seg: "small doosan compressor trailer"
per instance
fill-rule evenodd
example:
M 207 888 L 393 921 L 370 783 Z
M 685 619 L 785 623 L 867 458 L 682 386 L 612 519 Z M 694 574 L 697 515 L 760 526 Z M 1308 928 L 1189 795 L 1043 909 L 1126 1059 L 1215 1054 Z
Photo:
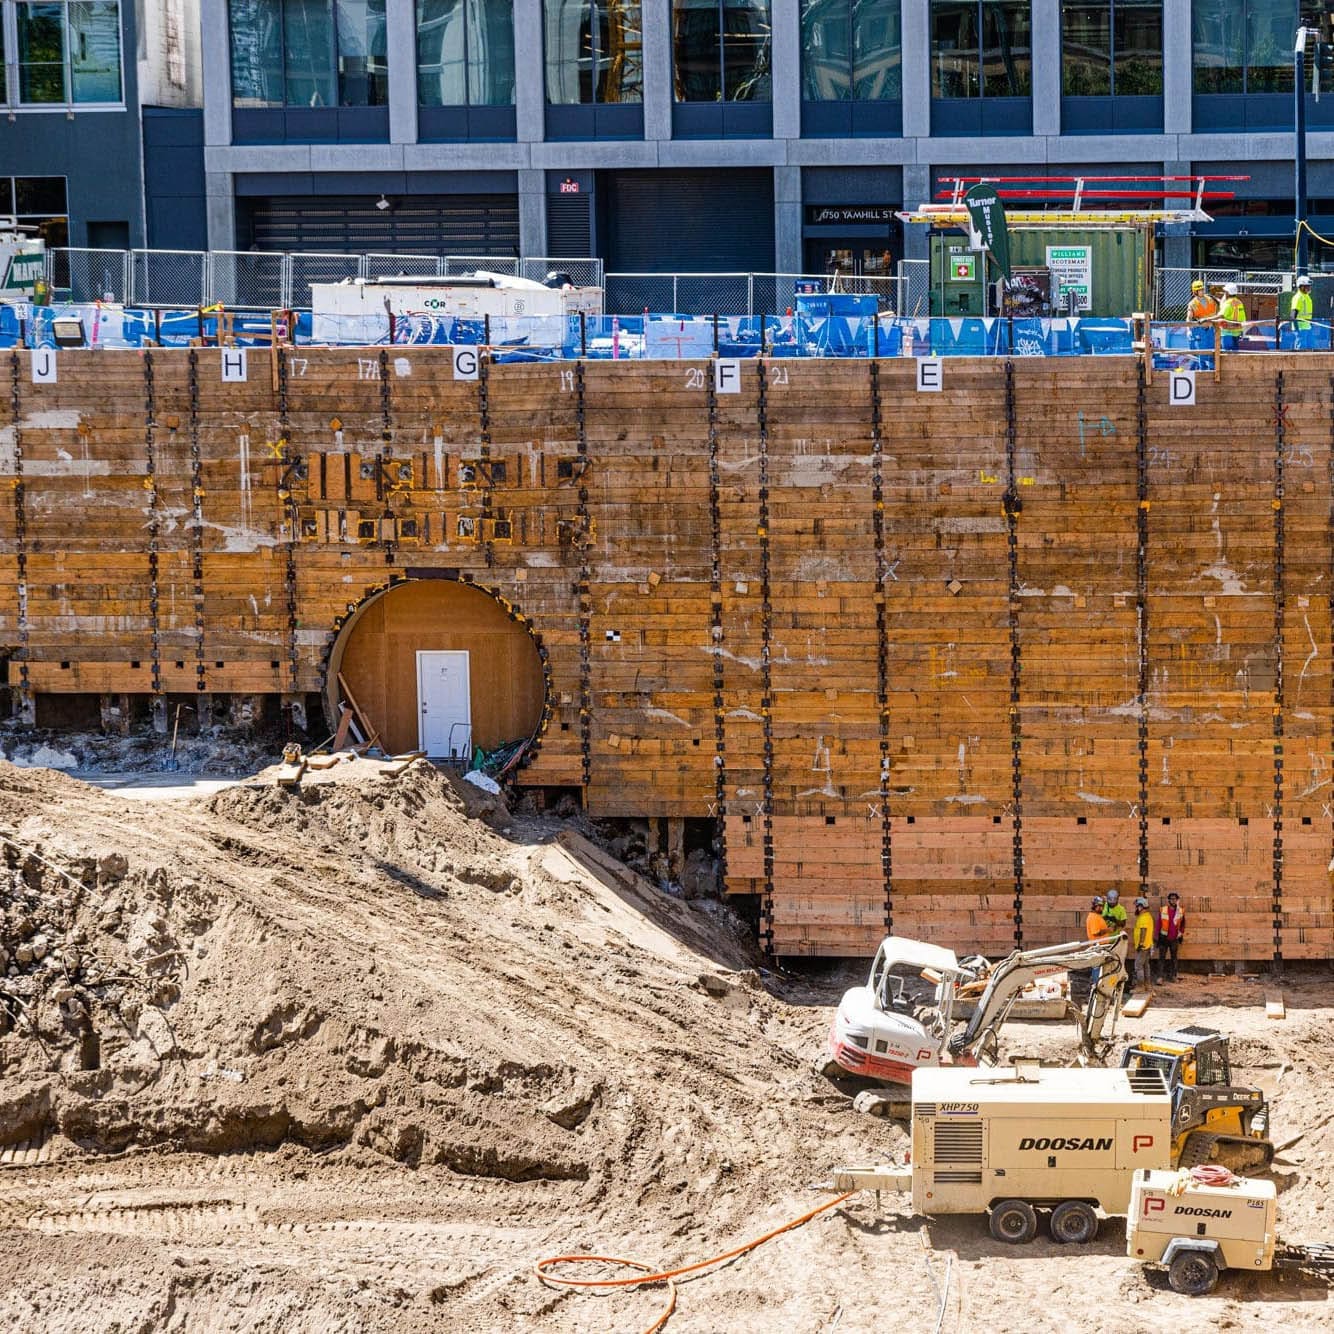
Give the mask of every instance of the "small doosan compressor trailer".
M 1135 1174 L 1127 1224 L 1127 1253 L 1131 1258 L 1168 1267 L 1168 1281 L 1173 1290 L 1188 1295 L 1204 1295 L 1213 1290 L 1223 1269 L 1265 1271 L 1275 1268 L 1295 1268 L 1334 1274 L 1334 1246 L 1278 1243 L 1276 1185 L 1271 1181 L 1239 1177 L 1215 1164 L 1174 1172 L 1145 1170 Z

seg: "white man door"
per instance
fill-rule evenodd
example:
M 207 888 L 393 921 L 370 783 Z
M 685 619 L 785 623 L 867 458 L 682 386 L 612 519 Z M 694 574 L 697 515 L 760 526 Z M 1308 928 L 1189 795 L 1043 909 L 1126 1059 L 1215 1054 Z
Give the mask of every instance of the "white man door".
M 469 653 L 465 651 L 418 651 L 417 656 L 419 718 L 419 745 L 429 757 L 469 759 L 471 753 L 471 721 Z

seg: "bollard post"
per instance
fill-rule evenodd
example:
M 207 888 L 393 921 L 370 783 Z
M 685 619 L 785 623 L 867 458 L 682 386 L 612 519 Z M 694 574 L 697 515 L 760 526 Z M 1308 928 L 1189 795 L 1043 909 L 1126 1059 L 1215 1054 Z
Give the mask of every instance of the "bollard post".
M 765 355 L 767 348 L 767 313 L 761 311 L 760 322 L 760 356 Z
M 719 318 L 716 312 L 712 315 L 712 329 L 713 351 L 715 357 L 719 352 Z
M 587 340 L 586 336 L 587 314 L 583 311 L 579 311 L 579 318 L 580 340 L 580 354 L 581 358 L 586 358 L 587 352 Z

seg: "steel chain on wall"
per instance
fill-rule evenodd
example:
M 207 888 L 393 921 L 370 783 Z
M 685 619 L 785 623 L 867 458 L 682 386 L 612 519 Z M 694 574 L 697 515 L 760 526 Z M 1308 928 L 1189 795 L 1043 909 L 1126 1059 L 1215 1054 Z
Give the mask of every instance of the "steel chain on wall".
M 1005 362 L 1006 460 L 1006 489 L 1003 499 L 1007 538 L 1008 590 L 1008 621 L 1010 652 L 1010 699 L 1009 710 L 1012 786 L 1012 847 L 1014 940 L 1017 948 L 1022 948 L 1024 879 L 1022 804 L 1023 790 L 1022 761 L 1022 722 L 1020 711 L 1022 672 L 1019 620 L 1018 519 L 1021 503 L 1018 495 L 1016 467 L 1017 427 L 1013 361 Z
M 492 527 L 492 500 L 490 410 L 490 386 L 489 379 L 490 357 L 488 348 L 479 348 L 478 355 L 479 466 L 478 470 L 481 483 L 481 521 L 485 563 L 488 569 L 494 566 L 495 560 Z
M 722 532 L 718 427 L 718 406 L 714 367 L 710 366 L 707 372 L 708 457 L 709 469 L 711 642 L 712 657 L 715 752 L 714 814 L 717 828 L 716 843 L 719 860 L 719 885 L 725 887 L 727 870 L 727 791 L 725 713 L 724 627 L 721 564 Z
M 148 554 L 150 623 L 151 627 L 151 677 L 155 708 L 164 697 L 161 671 L 161 632 L 159 612 L 160 592 L 160 562 L 159 541 L 160 523 L 155 431 L 156 427 L 156 391 L 154 358 L 151 348 L 143 351 L 144 393 L 144 420 L 146 473 L 144 485 L 148 492 L 148 520 L 149 550 Z
M 1273 942 L 1273 962 L 1276 970 L 1282 969 L 1282 901 L 1284 866 L 1283 825 L 1284 801 L 1284 743 L 1285 731 L 1284 640 L 1286 608 L 1285 561 L 1285 494 L 1286 412 L 1284 374 L 1279 371 L 1275 383 L 1275 462 L 1273 510 L 1274 515 L 1273 638 L 1275 657 L 1273 718 L 1273 833 L 1272 856 L 1273 891 L 1272 908 Z
M 769 439 L 767 415 L 767 363 L 763 357 L 757 360 L 757 416 L 759 443 L 758 535 L 760 564 L 761 630 L 761 712 L 763 732 L 763 782 L 762 815 L 763 885 L 759 933 L 767 955 L 774 955 L 774 913 L 773 890 L 774 859 L 773 812 L 773 741 L 771 564 L 769 494 Z
M 13 437 L 14 479 L 12 483 L 15 523 L 17 617 L 17 655 L 20 709 L 25 718 L 33 718 L 34 702 L 31 692 L 28 658 L 29 635 L 28 596 L 28 555 L 26 513 L 26 486 L 24 474 L 24 453 L 19 353 L 16 348 L 11 354 L 11 408 Z
M 284 558 L 284 581 L 287 618 L 287 645 L 289 688 L 295 694 L 299 679 L 298 640 L 298 601 L 296 551 L 299 538 L 299 515 L 294 495 L 290 489 L 290 479 L 299 462 L 290 449 L 289 370 L 287 349 L 280 345 L 276 350 L 279 431 L 280 435 L 278 459 L 280 470 L 278 487 L 280 506 L 287 528 Z M 282 492 L 287 492 L 285 501 Z
M 1138 835 L 1138 871 L 1140 896 L 1148 896 L 1149 856 L 1148 824 L 1149 672 L 1148 544 L 1149 534 L 1147 389 L 1143 360 L 1137 362 L 1136 511 L 1137 537 L 1136 572 L 1137 662 Z
M 872 359 L 869 364 L 869 380 L 871 407 L 871 473 L 873 506 L 872 519 L 875 566 L 875 602 L 877 659 L 877 705 L 879 740 L 879 767 L 878 786 L 881 829 L 881 865 L 884 896 L 884 926 L 886 935 L 893 934 L 893 875 L 892 814 L 890 806 L 890 740 L 891 728 L 886 585 L 889 567 L 885 551 L 882 410 L 879 361 Z
M 191 569 L 193 585 L 193 606 L 195 630 L 195 656 L 196 690 L 203 693 L 207 688 L 207 674 L 205 662 L 205 641 L 206 629 L 204 592 L 203 489 L 199 406 L 198 351 L 192 347 L 188 353 L 189 437 L 191 480 Z M 197 719 L 201 727 L 205 720 Z
M 575 537 L 579 547 L 579 572 L 576 590 L 578 599 L 578 628 L 580 663 L 579 710 L 582 783 L 586 791 L 591 783 L 591 616 L 590 521 L 586 475 L 588 463 L 584 363 L 581 358 L 575 364 L 578 483 L 577 523 Z

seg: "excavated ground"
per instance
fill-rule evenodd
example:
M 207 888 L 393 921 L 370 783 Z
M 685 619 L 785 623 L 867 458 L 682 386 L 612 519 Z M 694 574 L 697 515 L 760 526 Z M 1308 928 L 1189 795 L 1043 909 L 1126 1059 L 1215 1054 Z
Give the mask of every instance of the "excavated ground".
M 726 911 L 665 896 L 560 822 L 526 818 L 420 764 L 395 779 L 364 762 L 313 775 L 295 792 L 261 782 L 193 801 L 127 802 L 52 772 L 0 765 L 0 832 L 7 877 L 0 887 L 0 1328 L 65 1331 L 631 1330 L 650 1325 L 662 1291 L 595 1297 L 547 1289 L 531 1273 L 538 1257 L 583 1250 L 672 1265 L 714 1254 L 813 1207 L 810 1184 L 840 1162 L 873 1160 L 903 1149 L 903 1128 L 852 1113 L 847 1099 L 809 1070 L 846 975 L 804 979 L 764 974 Z M 682 1284 L 670 1331 L 1021 1329 L 1329 1328 L 1334 1305 L 1324 1284 L 1297 1276 L 1231 1276 L 1215 1297 L 1192 1303 L 1125 1258 L 1123 1224 L 1110 1220 L 1091 1249 L 998 1247 L 974 1218 L 925 1223 L 860 1196 L 707 1277 Z M 1266 1021 L 1260 984 L 1191 978 L 1164 991 L 1130 1035 L 1195 1020 L 1233 1032 L 1238 1074 L 1272 1092 L 1279 1181 L 1284 1237 L 1326 1241 L 1334 1232 L 1325 1203 L 1334 1166 L 1328 1058 L 1334 995 L 1326 978 L 1287 986 L 1288 1019 Z M 1057 1056 L 1067 1049 L 1063 1030 L 1016 1024 L 1007 1048 Z

